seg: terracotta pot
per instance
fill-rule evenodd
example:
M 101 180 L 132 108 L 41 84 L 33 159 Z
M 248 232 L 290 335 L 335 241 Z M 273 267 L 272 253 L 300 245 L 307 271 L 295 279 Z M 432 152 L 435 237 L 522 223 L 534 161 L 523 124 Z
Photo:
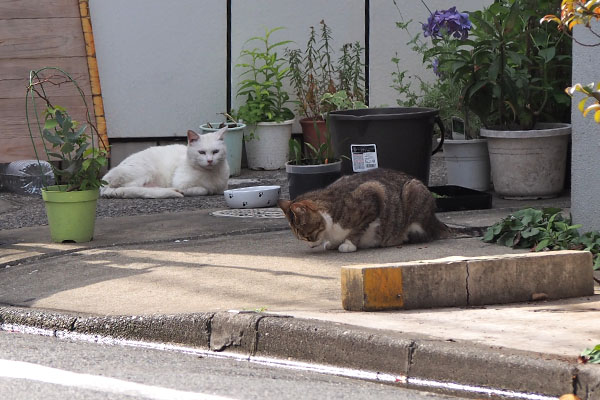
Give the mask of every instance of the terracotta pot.
M 304 118 L 299 121 L 302 129 L 304 143 L 309 143 L 317 149 L 321 144 L 326 142 L 326 138 L 327 132 L 326 124 L 324 120 L 316 120 L 309 118 Z

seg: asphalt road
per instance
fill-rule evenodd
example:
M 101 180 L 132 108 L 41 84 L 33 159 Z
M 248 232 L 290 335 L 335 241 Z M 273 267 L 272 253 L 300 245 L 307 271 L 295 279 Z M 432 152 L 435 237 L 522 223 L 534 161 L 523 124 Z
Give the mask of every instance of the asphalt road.
M 83 342 L 36 335 L 0 331 L 0 392 L 4 399 L 20 400 L 43 399 L 47 400 L 58 399 L 185 399 L 227 400 L 234 399 L 396 399 L 451 399 L 446 396 L 404 389 L 396 386 L 336 376 L 269 366 L 241 360 L 216 358 L 182 352 Z

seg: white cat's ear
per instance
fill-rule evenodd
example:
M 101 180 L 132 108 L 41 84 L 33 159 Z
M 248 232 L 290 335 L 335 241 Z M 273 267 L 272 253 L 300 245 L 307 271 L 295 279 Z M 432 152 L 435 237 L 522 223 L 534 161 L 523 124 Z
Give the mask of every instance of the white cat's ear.
M 187 133 L 188 143 L 192 143 L 198 140 L 199 140 L 200 136 L 195 132 L 189 129 Z
M 215 133 L 214 134 L 218 141 L 219 140 L 224 140 L 224 137 L 226 132 L 228 128 L 226 125 L 225 127 L 220 129 L 221 130 L 215 131 Z

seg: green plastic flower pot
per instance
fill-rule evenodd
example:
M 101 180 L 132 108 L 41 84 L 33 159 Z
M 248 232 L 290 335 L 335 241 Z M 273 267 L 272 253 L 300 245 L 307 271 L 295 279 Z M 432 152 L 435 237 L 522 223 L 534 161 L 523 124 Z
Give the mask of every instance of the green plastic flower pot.
M 227 150 L 227 161 L 230 168 L 230 176 L 238 176 L 241 172 L 243 137 L 244 129 L 246 125 L 238 122 L 238 126 L 228 128 L 224 139 Z M 212 126 L 219 126 L 219 123 L 211 123 L 210 126 L 206 124 L 201 125 L 200 128 L 204 133 L 217 131 L 220 128 L 212 128 Z
M 45 203 L 52 241 L 61 243 L 66 241 L 79 242 L 84 242 L 91 241 L 93 237 L 96 215 L 96 208 L 99 191 L 98 189 L 66 192 L 66 186 L 61 185 L 47 187 L 42 189 L 42 197 Z

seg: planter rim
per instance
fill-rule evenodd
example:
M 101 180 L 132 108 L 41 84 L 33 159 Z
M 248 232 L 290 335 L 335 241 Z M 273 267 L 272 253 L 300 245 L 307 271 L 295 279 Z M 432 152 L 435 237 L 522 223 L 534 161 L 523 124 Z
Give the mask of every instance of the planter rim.
M 304 117 L 304 118 L 299 119 L 299 123 L 310 123 L 315 122 L 320 123 L 324 123 L 326 122 L 325 119 L 315 118 L 308 117 Z
M 434 108 L 416 107 L 392 107 L 390 108 L 377 108 L 359 109 L 339 111 L 335 111 L 328 113 L 328 118 L 332 117 L 339 120 L 385 120 L 394 119 L 392 120 L 403 119 L 424 118 L 433 117 L 439 115 L 439 110 Z
M 310 165 L 295 165 L 288 161 L 285 165 L 287 173 L 302 174 L 315 174 L 322 173 L 339 171 L 341 170 L 342 162 L 341 160 L 326 164 Z
M 66 185 L 54 185 L 42 188 L 42 197 L 44 201 L 48 201 L 53 202 L 53 201 L 64 202 L 73 202 L 90 201 L 97 200 L 99 196 L 99 189 L 94 189 L 75 191 L 67 192 L 59 189 L 62 188 L 66 188 Z
M 234 131 L 244 129 L 246 126 L 246 124 L 242 123 L 237 123 L 238 126 L 237 126 L 233 128 L 228 128 L 227 132 L 228 131 Z M 207 126 L 208 124 L 202 124 L 201 126 L 200 124 L 200 129 L 211 132 L 218 130 L 222 128 L 210 128 Z M 220 122 L 216 123 L 218 122 L 213 123 L 211 122 L 210 124 L 220 124 Z
M 262 126 L 266 126 L 281 125 L 285 125 L 294 124 L 292 123 L 296 120 L 294 119 L 290 119 L 288 120 L 287 120 L 279 122 L 259 122 L 255 125 Z
M 487 143 L 487 139 L 483 138 L 481 139 L 445 139 L 444 144 L 445 145 L 455 145 L 474 144 Z
M 509 139 L 544 137 L 571 135 L 571 124 L 563 123 L 536 123 L 536 129 L 528 130 L 519 130 L 513 131 L 481 128 L 480 133 L 482 137 L 495 138 L 511 138 Z

